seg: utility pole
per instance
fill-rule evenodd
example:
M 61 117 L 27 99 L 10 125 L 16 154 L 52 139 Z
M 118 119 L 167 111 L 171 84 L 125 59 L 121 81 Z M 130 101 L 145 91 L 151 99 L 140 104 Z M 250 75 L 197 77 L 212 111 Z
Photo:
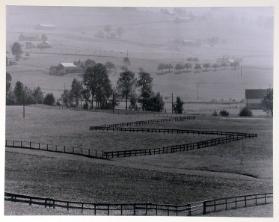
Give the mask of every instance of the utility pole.
M 112 100 L 113 112 L 114 114 L 115 110 L 115 93 L 113 91 L 113 95 L 111 96 L 113 96 Z
M 23 119 L 25 119 L 25 96 L 23 91 Z
M 172 106 L 171 104 L 172 110 L 172 115 L 173 113 L 173 92 L 172 95 Z

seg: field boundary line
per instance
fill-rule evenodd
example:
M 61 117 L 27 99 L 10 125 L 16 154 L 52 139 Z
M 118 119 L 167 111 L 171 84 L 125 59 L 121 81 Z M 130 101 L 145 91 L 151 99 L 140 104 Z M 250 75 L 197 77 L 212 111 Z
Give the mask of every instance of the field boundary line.
M 164 204 L 156 204 L 148 202 L 144 203 L 98 203 L 82 202 L 61 200 L 57 199 L 33 196 L 5 192 L 5 201 L 26 203 L 30 205 L 38 205 L 55 209 L 56 208 L 63 208 L 69 210 L 71 209 L 80 210 L 81 214 L 87 210 L 91 211 L 95 215 L 100 215 L 100 212 L 105 215 L 139 215 L 181 216 L 191 216 L 204 215 L 215 212 L 216 212 L 261 205 L 269 204 L 273 203 L 273 193 L 262 193 L 228 197 L 227 197 L 196 202 L 188 203 L 182 205 Z
M 8 140 L 6 139 L 5 143 L 5 147 L 9 148 L 13 148 L 26 149 L 40 151 L 52 152 L 68 154 L 81 156 L 89 158 L 101 159 L 108 160 L 104 156 L 103 152 L 95 150 L 82 148 L 78 147 L 73 147 L 58 145 L 43 143 L 30 141 L 16 140 Z

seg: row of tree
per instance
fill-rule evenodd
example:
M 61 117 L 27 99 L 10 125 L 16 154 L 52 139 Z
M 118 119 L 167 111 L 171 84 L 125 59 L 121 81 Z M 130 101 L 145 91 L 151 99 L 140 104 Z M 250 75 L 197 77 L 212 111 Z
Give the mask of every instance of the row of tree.
M 138 109 L 137 103 L 141 104 L 142 110 L 153 111 L 162 111 L 164 107 L 163 97 L 159 93 L 155 93 L 152 88 L 152 84 L 153 80 L 150 74 L 143 71 L 139 71 L 137 79 L 135 73 L 127 69 L 121 72 L 115 88 L 112 87 L 108 74 L 107 64 L 98 63 L 86 68 L 82 81 L 74 79 L 70 90 L 64 90 L 64 91 L 61 97 L 61 102 L 66 106 L 79 106 L 81 101 L 83 101 L 83 107 L 87 109 L 93 109 L 95 102 L 97 108 L 105 109 L 108 108 L 113 108 L 119 103 L 118 98 L 123 98 L 125 101 L 125 109 Z M 128 101 L 131 104 L 128 106 Z M 138 90 L 139 95 L 136 94 Z
M 205 72 L 212 70 L 216 71 L 217 69 L 230 67 L 235 70 L 238 66 L 239 68 L 240 63 L 236 61 L 234 61 L 230 63 L 212 63 L 214 64 L 206 63 L 201 64 L 199 63 L 194 63 L 196 64 L 190 63 L 184 63 L 186 64 L 179 63 L 175 65 L 170 64 L 166 64 L 160 63 L 157 68 L 157 70 L 159 74 L 163 74 L 175 72 L 176 73 L 189 72 L 193 70 L 196 72 L 204 71 Z
M 39 104 L 54 105 L 55 103 L 55 99 L 52 93 L 51 93 L 44 95 L 40 87 L 36 87 L 35 89 L 31 89 L 26 86 L 21 82 L 17 81 L 13 89 L 11 85 L 12 78 L 10 73 L 6 73 L 6 104 L 9 105 L 22 105 Z

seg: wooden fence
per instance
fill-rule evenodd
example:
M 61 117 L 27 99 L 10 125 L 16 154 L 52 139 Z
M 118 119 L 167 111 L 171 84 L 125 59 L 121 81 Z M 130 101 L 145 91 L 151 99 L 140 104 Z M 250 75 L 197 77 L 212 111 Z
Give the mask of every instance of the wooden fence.
M 242 139 L 255 137 L 256 135 L 243 136 L 237 135 L 228 135 L 230 136 L 223 137 L 219 137 L 217 138 L 200 141 L 186 144 L 181 144 L 162 147 L 158 148 L 142 149 L 124 150 L 116 151 L 105 151 L 103 152 L 104 158 L 108 159 L 125 157 L 138 156 L 152 155 L 163 154 L 188 151 L 195 150 L 228 143 L 235 141 L 242 140 Z
M 5 145 L 6 147 L 11 148 L 17 148 L 35 150 L 45 151 L 52 152 L 62 153 L 76 155 L 92 158 L 105 159 L 104 156 L 103 152 L 97 151 L 98 150 L 87 149 L 79 147 L 73 147 L 65 146 L 50 144 L 35 142 L 31 141 L 13 140 L 6 140 Z
M 78 210 L 80 214 L 87 212 L 94 215 L 149 215 L 172 216 L 191 216 L 208 214 L 214 212 L 259 205 L 273 203 L 273 193 L 255 194 L 223 198 L 193 203 L 189 203 L 182 205 L 161 204 L 147 203 L 121 203 L 117 204 L 107 203 L 100 203 L 78 202 L 61 200 L 49 198 L 29 196 L 30 195 L 23 195 L 5 192 L 5 201 L 18 202 L 25 203 L 31 205 L 39 205 L 50 208 L 63 208 L 68 210 Z
M 96 126 L 91 128 L 90 129 L 106 131 L 114 131 L 133 132 L 139 132 L 158 133 L 178 134 L 189 134 L 208 135 L 216 135 L 225 136 L 229 135 L 233 136 L 236 135 L 244 137 L 257 137 L 257 134 L 246 133 L 238 132 L 217 131 L 203 130 L 180 129 L 170 128 L 135 128 L 131 127 L 127 128 L 121 127 L 114 127 L 100 126 Z
M 194 116 L 175 116 L 177 117 L 173 117 L 161 119 L 154 119 L 138 121 L 129 122 L 125 122 L 114 124 L 106 124 L 99 126 L 91 126 L 90 129 L 91 130 L 106 128 L 114 128 L 121 127 L 136 126 L 140 126 L 148 124 L 162 123 L 169 122 L 173 122 L 189 120 L 194 120 L 197 118 Z

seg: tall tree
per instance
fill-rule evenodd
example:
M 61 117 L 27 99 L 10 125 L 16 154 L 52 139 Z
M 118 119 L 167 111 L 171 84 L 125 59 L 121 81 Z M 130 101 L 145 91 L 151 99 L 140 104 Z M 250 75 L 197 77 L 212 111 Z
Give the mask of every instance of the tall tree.
M 93 103 L 95 97 L 96 101 L 99 107 L 103 107 L 107 102 L 108 98 L 111 96 L 112 92 L 111 83 L 108 77 L 106 68 L 103 64 L 99 63 L 91 67 L 89 67 L 86 71 L 83 77 L 83 82 L 86 88 L 90 91 L 91 95 L 91 104 L 93 109 Z
M 9 92 L 11 85 L 12 78 L 10 73 L 8 72 L 6 72 L 6 93 Z
M 38 87 L 34 89 L 32 93 L 33 94 L 34 102 L 37 104 L 42 104 L 44 99 L 44 96 L 42 91 L 40 87 Z
M 184 104 L 180 97 L 177 97 L 176 100 L 174 107 L 174 112 L 178 114 L 184 113 L 183 112 L 183 104 Z
M 82 87 L 82 83 L 74 78 L 72 82 L 71 90 L 71 94 L 73 98 L 75 101 L 75 106 L 78 106 L 79 105 L 79 101 L 81 98 Z
M 137 86 L 140 87 L 140 93 L 139 102 L 141 103 L 143 111 L 144 110 L 146 110 L 148 105 L 148 101 L 152 95 L 152 83 L 153 79 L 149 73 L 145 72 L 140 72 L 139 74 L 139 78 L 137 82 Z
M 65 89 L 62 94 L 61 97 L 62 103 L 67 107 L 71 106 L 72 102 L 72 96 L 70 91 Z
M 128 107 L 128 97 L 133 94 L 134 87 L 136 83 L 135 75 L 133 72 L 129 71 L 125 71 L 121 73 L 120 72 L 120 76 L 117 82 L 117 86 L 119 93 L 120 91 L 121 96 L 125 98 L 126 104 L 126 111 Z
M 14 91 L 15 99 L 16 97 L 16 102 L 19 106 L 20 105 L 24 103 L 24 86 L 22 82 L 18 81 L 17 81 L 15 85 Z
M 262 102 L 263 107 L 264 109 L 267 113 L 271 113 L 272 117 L 273 115 L 273 89 L 269 89 L 268 88 L 267 93 Z
M 15 56 L 16 60 L 19 60 L 21 56 L 23 53 L 22 47 L 21 47 L 20 43 L 16 42 L 12 45 L 12 46 L 11 50 L 13 55 Z

